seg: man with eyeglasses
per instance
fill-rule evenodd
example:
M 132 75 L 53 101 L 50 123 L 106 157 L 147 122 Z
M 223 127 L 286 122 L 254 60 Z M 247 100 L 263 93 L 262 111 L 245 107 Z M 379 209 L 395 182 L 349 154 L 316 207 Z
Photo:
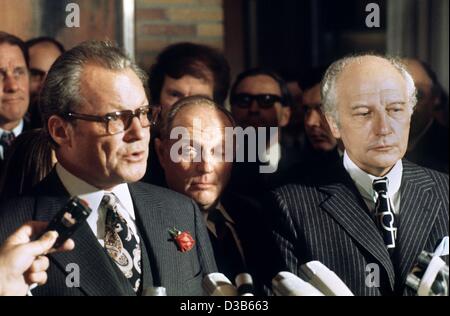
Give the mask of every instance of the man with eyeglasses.
M 78 246 L 73 252 L 52 256 L 47 285 L 33 289 L 33 295 L 140 295 L 149 288 L 164 287 L 168 295 L 203 295 L 202 280 L 205 274 L 217 271 L 209 239 L 198 208 L 195 202 L 173 191 L 138 182 L 145 174 L 150 136 L 150 128 L 158 114 L 159 108 L 149 105 L 145 89 L 146 75 L 119 49 L 104 41 L 90 41 L 82 44 L 63 54 L 51 68 L 42 91 L 40 107 L 46 131 L 55 148 L 58 163 L 55 168 L 35 189 L 30 195 L 0 206 L 0 244 L 8 233 L 25 220 L 49 221 L 65 204 L 71 196 L 77 196 L 87 202 L 92 211 L 86 222 L 71 237 Z M 80 276 L 79 288 L 66 285 L 66 266 L 71 263 L 76 263 Z
M 257 135 L 261 127 L 266 133 L 266 150 L 258 149 L 262 154 L 256 164 L 249 161 L 235 164 L 231 182 L 231 186 L 237 190 L 250 195 L 259 195 L 262 190 L 274 187 L 283 182 L 279 175 L 299 160 L 296 153 L 290 151 L 279 142 L 282 129 L 289 123 L 293 102 L 285 81 L 277 74 L 269 70 L 258 68 L 245 71 L 238 76 L 231 89 L 230 96 L 231 111 L 236 121 L 236 124 L 244 129 L 254 129 Z M 272 172 L 268 173 L 260 173 L 260 164 L 269 166 Z M 250 155 L 247 151 L 258 146 L 255 144 L 247 143 L 244 150 Z M 277 134 L 270 133 L 270 127 L 279 129 Z
M 29 105 L 29 87 L 28 56 L 24 42 L 19 38 L 13 35 L 0 31 L 0 165 L 4 158 L 6 151 L 18 135 L 28 128 L 28 123 L 23 119 L 26 113 Z

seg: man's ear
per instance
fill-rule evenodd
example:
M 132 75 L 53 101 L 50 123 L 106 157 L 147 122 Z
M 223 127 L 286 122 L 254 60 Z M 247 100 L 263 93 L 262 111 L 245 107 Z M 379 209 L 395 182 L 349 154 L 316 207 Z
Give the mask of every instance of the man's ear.
M 65 120 L 59 116 L 55 115 L 52 115 L 48 120 L 47 124 L 48 130 L 49 133 L 52 139 L 59 145 L 71 145 L 71 134 L 69 130 L 71 128 L 69 123 Z
M 340 139 L 341 137 L 340 131 L 339 130 L 338 125 L 334 117 L 328 114 L 325 114 L 325 117 L 327 121 L 331 131 L 333 135 L 336 139 Z
M 160 138 L 156 138 L 154 139 L 155 145 L 155 150 L 158 157 L 160 163 L 163 168 L 164 170 L 166 166 L 166 161 L 164 153 L 164 145 Z
M 279 127 L 283 127 L 287 126 L 290 120 L 291 114 L 291 108 L 287 106 L 285 106 L 281 108 L 281 113 L 279 121 Z

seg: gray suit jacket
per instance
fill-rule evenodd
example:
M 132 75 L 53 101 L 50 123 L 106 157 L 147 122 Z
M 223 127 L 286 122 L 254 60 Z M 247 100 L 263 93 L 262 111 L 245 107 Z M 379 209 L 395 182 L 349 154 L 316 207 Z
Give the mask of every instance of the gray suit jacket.
M 416 259 L 422 250 L 433 252 L 439 241 L 449 233 L 449 176 L 404 161 L 401 189 L 401 200 L 400 213 L 397 217 L 398 229 L 396 251 L 392 260 L 384 245 L 383 240 L 363 200 L 341 163 L 323 174 L 333 175 L 322 181 L 307 181 L 282 187 L 275 191 L 275 202 L 273 216 L 273 231 L 279 253 L 283 260 L 283 268 L 299 275 L 299 265 L 312 260 L 319 260 L 337 274 L 349 287 L 355 295 L 403 295 L 414 294 L 405 285 L 406 278 L 415 263 Z M 369 263 L 377 263 L 380 269 L 380 287 L 367 287 L 365 281 L 369 273 L 366 268 Z
M 154 286 L 166 287 L 168 295 L 204 295 L 201 283 L 204 275 L 217 270 L 209 238 L 198 207 L 193 201 L 179 194 L 166 189 L 143 183 L 128 184 L 133 201 L 136 215 L 136 223 L 141 239 L 143 289 Z M 73 236 L 76 246 L 72 252 L 50 255 L 51 264 L 48 273 L 48 280 L 47 284 L 34 290 L 33 295 L 135 295 L 129 282 L 112 261 L 101 246 L 86 222 Z M 14 230 L 23 223 L 30 220 L 50 221 L 68 200 L 69 196 L 59 179 L 55 170 L 36 187 L 32 195 L 7 202 L 0 206 L 0 244 Z M 168 231 L 171 227 L 190 232 L 196 242 L 193 249 L 184 253 L 178 251 L 176 244 L 172 241 Z M 80 272 L 80 284 L 79 288 L 66 286 L 66 277 L 75 270 L 69 268 L 71 263 L 77 264 Z

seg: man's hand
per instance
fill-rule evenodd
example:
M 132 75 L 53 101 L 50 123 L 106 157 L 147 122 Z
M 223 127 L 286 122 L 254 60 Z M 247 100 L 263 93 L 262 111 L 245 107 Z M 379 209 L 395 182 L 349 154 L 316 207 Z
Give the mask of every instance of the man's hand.
M 30 285 L 36 283 L 42 285 L 47 281 L 47 275 L 46 271 L 49 266 L 49 259 L 44 255 L 57 251 L 68 251 L 74 249 L 74 242 L 70 239 L 65 242 L 59 249 L 52 249 L 58 235 L 55 231 L 45 233 L 42 237 L 34 241 L 30 241 L 43 232 L 44 232 L 48 224 L 44 222 L 28 222 L 22 226 L 7 239 L 0 249 L 0 295 L 26 295 Z

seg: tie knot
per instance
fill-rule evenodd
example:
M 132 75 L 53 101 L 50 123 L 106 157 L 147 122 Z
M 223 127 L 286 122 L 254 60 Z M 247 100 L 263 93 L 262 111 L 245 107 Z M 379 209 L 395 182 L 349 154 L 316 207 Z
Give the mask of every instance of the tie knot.
M 223 225 L 226 221 L 226 219 L 222 213 L 219 209 L 215 209 L 208 212 L 208 220 L 212 222 L 217 225 Z
M 6 146 L 8 147 L 11 145 L 15 138 L 14 132 L 4 131 L 1 136 L 0 139 L 0 143 L 2 146 Z
M 381 178 L 373 180 L 373 189 L 379 194 L 383 193 L 387 193 L 388 183 L 388 178 L 386 177 L 382 177 L 384 178 Z
M 112 193 L 105 193 L 104 197 L 103 197 L 101 202 L 101 206 L 108 208 L 113 208 L 116 206 L 117 202 L 117 200 L 116 196 Z

